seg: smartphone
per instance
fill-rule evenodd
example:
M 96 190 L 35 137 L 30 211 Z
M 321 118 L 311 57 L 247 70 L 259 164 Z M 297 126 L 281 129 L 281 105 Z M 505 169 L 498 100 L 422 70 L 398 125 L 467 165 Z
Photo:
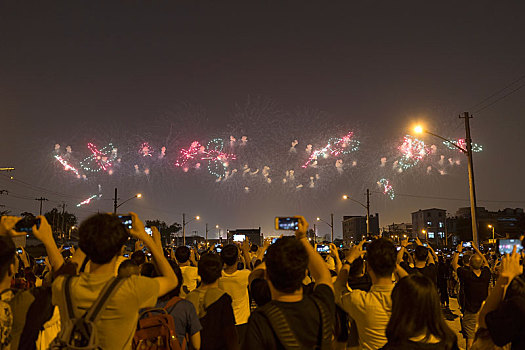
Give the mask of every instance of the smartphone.
M 273 245 L 277 240 L 278 238 L 273 238 L 271 242 Z
M 372 241 L 366 241 L 363 245 L 362 247 L 363 251 L 366 251 L 368 246 Z
M 16 249 L 17 253 L 18 254 L 22 254 L 23 252 L 24 251 L 20 248 L 18 248 Z
M 145 229 L 146 233 L 148 233 L 151 237 L 152 235 L 152 231 L 150 227 L 145 227 Z
M 39 258 L 41 259 L 37 259 L 35 260 L 36 264 L 39 264 L 40 265 L 45 263 L 45 259 L 43 258 Z
M 132 222 L 133 224 L 132 217 L 133 216 L 127 215 L 118 215 L 118 217 L 123 225 L 126 227 L 124 228 L 131 229 L 132 227 Z
M 322 252 L 328 252 L 330 251 L 330 247 L 327 245 L 317 245 L 317 251 L 321 253 Z
M 424 248 L 425 247 L 428 247 L 428 243 L 423 243 Z
M 501 254 L 511 254 L 513 250 L 514 246 L 516 246 L 516 252 L 521 252 L 523 249 L 522 242 L 518 239 L 498 239 L 497 244 L 498 253 Z
M 222 250 L 222 248 L 220 247 L 216 247 L 215 249 L 217 253 L 220 253 Z
M 472 248 L 472 242 L 465 242 L 461 245 L 465 248 Z
M 246 237 L 246 235 L 238 234 L 234 234 L 233 237 L 233 241 L 237 242 L 241 242 L 245 241 Z
M 32 233 L 32 228 L 35 224 L 39 229 L 41 220 L 39 218 L 27 216 L 17 222 L 14 227 L 14 231 L 19 232 Z
M 129 256 L 131 255 L 127 254 L 122 255 L 127 258 L 129 258 Z
M 63 246 L 63 249 L 66 250 L 70 250 L 71 248 L 71 246 Z
M 398 252 L 401 248 L 399 245 L 397 248 L 397 250 Z
M 294 217 L 276 217 L 275 220 L 275 229 L 278 230 L 290 230 L 294 231 L 298 230 L 298 227 L 299 219 Z

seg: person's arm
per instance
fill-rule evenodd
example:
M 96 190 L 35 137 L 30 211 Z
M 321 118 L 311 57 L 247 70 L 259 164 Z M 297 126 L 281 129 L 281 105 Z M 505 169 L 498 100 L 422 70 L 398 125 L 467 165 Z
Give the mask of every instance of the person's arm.
M 516 246 L 514 246 L 512 254 L 510 256 L 507 254 L 502 257 L 501 268 L 501 272 L 499 277 L 493 290 L 489 295 L 482 308 L 479 315 L 479 324 L 480 328 L 485 328 L 487 327 L 485 318 L 489 312 L 496 310 L 504 298 L 506 289 L 515 277 L 521 275 L 523 272 L 523 267 L 520 263 L 520 254 L 516 253 Z
M 400 264 L 403 260 L 404 253 L 407 252 L 408 255 L 408 253 L 406 250 L 406 248 L 408 244 L 408 239 L 403 239 L 401 242 L 401 246 L 398 252 L 397 257 L 397 264 Z
M 336 244 L 331 243 L 329 244 L 330 250 L 330 257 L 331 255 L 334 260 L 335 264 L 335 271 L 338 275 L 342 267 L 342 265 L 341 261 L 339 257 L 338 251 L 335 245 Z
M 190 336 L 190 341 L 193 349 L 196 350 L 200 350 L 201 344 L 201 340 L 200 331 Z
M 303 216 L 299 216 L 298 229 L 295 233 L 296 237 L 303 245 L 308 255 L 308 268 L 311 274 L 315 281 L 316 285 L 325 284 L 329 286 L 333 291 L 333 287 L 331 275 L 323 259 L 319 253 L 314 249 L 306 237 L 307 232 L 308 228 L 308 223 Z
M 347 284 L 350 266 L 357 258 L 361 257 L 364 253 L 362 249 L 363 245 L 365 242 L 364 240 L 357 245 L 351 247 L 347 254 L 345 258 L 347 262 L 343 266 L 340 271 L 334 284 L 334 291 L 336 303 L 340 301 L 342 294 L 345 289 Z
M 430 262 L 430 260 L 429 258 L 429 263 L 431 263 L 437 264 L 438 260 L 438 258 L 434 250 L 430 244 L 428 244 L 428 248 L 430 253 L 431 253 L 432 259 L 434 261 Z
M 490 269 L 490 266 L 486 258 L 473 243 L 472 246 L 476 254 L 477 254 L 481 257 L 483 262 L 483 266 L 489 267 Z
M 395 271 L 394 269 L 395 277 L 396 275 L 398 281 L 403 278 L 407 276 L 408 276 L 408 272 L 399 264 L 397 264 L 396 267 Z
M 54 272 L 55 272 L 64 264 L 64 260 L 62 255 L 57 247 L 53 237 L 51 227 L 44 216 L 38 216 L 40 223 L 39 227 L 33 226 L 32 230 L 34 236 L 42 242 L 45 247 L 49 261 L 51 265 Z
M 457 251 L 455 252 L 451 263 L 453 269 L 457 274 L 457 270 L 459 266 L 458 263 L 459 258 L 459 254 L 462 252 L 463 248 L 462 242 L 460 242 L 460 243 L 457 247 Z
M 258 249 L 257 255 L 256 259 L 262 261 L 264 257 L 264 255 L 266 251 L 271 244 L 271 239 L 269 238 L 265 238 L 263 244 L 263 246 Z
M 192 265 L 193 266 L 197 267 L 198 265 L 196 258 L 196 255 L 195 248 L 191 248 L 190 251 L 190 257 L 189 259 Z
M 241 247 L 241 249 L 244 261 L 245 268 L 251 270 L 250 248 L 250 245 L 248 239 L 246 239 L 242 242 Z
M 162 276 L 158 277 L 154 278 L 159 284 L 159 296 L 164 295 L 174 289 L 178 285 L 178 280 L 173 270 L 165 257 L 161 248 L 154 242 L 153 238 L 146 233 L 142 222 L 135 213 L 131 212 L 130 215 L 132 216 L 133 222 L 130 234 L 134 237 L 144 242 L 144 243 L 151 253 L 153 258 L 154 258 L 159 272 Z

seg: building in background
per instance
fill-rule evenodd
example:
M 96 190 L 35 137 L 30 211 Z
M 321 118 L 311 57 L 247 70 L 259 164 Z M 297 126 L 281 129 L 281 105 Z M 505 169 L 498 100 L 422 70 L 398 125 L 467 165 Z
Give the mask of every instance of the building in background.
M 354 241 L 361 241 L 367 234 L 366 216 L 344 216 L 342 221 L 343 233 L 343 241 L 345 245 L 347 245 Z M 370 215 L 369 221 L 370 227 L 370 233 L 373 235 L 379 235 L 379 214 L 377 213 L 374 215 Z
M 261 229 L 260 227 L 257 229 L 246 229 L 228 230 L 227 233 L 227 239 L 228 243 L 233 243 L 235 237 L 236 238 L 241 238 L 240 236 L 244 235 L 244 236 L 249 239 L 250 244 L 256 244 L 259 246 L 261 246 L 263 242 L 262 234 L 261 233 Z M 237 235 L 237 237 L 233 236 Z
M 414 238 L 417 237 L 422 240 L 426 240 L 439 246 L 445 245 L 446 239 L 445 237 L 446 233 L 446 210 L 434 208 L 416 211 L 412 213 L 412 234 Z

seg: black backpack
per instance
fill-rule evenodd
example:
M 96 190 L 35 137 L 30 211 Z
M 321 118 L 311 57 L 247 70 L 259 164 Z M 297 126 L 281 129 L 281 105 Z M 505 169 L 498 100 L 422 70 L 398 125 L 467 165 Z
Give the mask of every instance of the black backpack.
M 287 350 L 301 350 L 305 348 L 299 341 L 291 329 L 289 324 L 282 310 L 278 306 L 271 302 L 269 302 L 255 311 L 260 312 L 268 319 L 271 327 L 277 336 L 280 343 Z M 320 315 L 322 332 L 315 350 L 331 350 L 334 337 L 333 321 L 330 319 L 329 312 L 323 302 L 313 295 L 312 299 L 316 305 Z
M 50 345 L 50 350 L 63 350 L 67 349 L 84 350 L 100 350 L 101 348 L 98 342 L 98 338 L 96 322 L 100 317 L 101 312 L 104 310 L 109 300 L 123 280 L 122 278 L 114 278 L 106 284 L 93 304 L 80 318 L 76 318 L 74 312 L 71 297 L 71 281 L 73 276 L 68 276 L 64 279 L 63 286 L 63 295 L 66 307 L 66 318 L 61 320 L 61 331 L 58 336 L 54 339 Z

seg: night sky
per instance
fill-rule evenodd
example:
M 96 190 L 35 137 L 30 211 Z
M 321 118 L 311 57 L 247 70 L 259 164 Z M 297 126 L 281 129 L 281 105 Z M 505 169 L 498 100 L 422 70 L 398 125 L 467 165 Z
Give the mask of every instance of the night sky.
M 457 116 L 466 110 L 475 116 L 471 121 L 473 141 L 484 146 L 474 157 L 478 204 L 492 210 L 525 205 L 523 151 L 525 147 L 524 88 L 496 101 L 525 83 L 523 78 L 490 99 L 484 99 L 525 75 L 525 3 L 519 2 L 344 1 L 258 2 L 250 1 L 182 2 L 168 6 L 159 2 L 111 2 L 103 1 L 26 3 L 0 2 L 0 166 L 14 166 L 17 171 L 0 175 L 0 188 L 10 192 L 0 196 L 0 202 L 15 215 L 23 211 L 39 212 L 36 197 L 45 196 L 44 211 L 63 202 L 82 219 L 97 211 L 112 211 L 113 187 L 118 187 L 122 201 L 141 191 L 143 198 L 126 203 L 120 211 L 135 210 L 141 218 L 181 222 L 182 212 L 203 217 L 187 228 L 203 234 L 205 222 L 213 227 L 210 236 L 216 236 L 215 224 L 224 229 L 262 227 L 265 233 L 272 233 L 273 217 L 302 214 L 312 223 L 318 215 L 328 221 L 331 212 L 335 213 L 335 233 L 341 235 L 341 216 L 363 214 L 361 206 L 340 200 L 344 192 L 363 202 L 366 188 L 372 189 L 372 213 L 379 212 L 381 225 L 411 221 L 410 212 L 431 207 L 444 208 L 450 213 L 469 205 L 466 160 L 459 152 L 449 150 L 427 134 L 420 139 L 438 146 L 438 153 L 462 162 L 439 175 L 437 164 L 423 162 L 400 174 L 391 170 L 403 138 L 419 120 L 429 130 L 448 138 L 464 137 L 463 121 Z M 204 144 L 216 137 L 226 139 L 248 137 L 247 145 L 235 147 L 237 169 L 246 162 L 255 174 L 242 177 L 241 170 L 228 181 L 219 181 L 204 168 L 185 171 L 173 165 L 181 148 L 188 148 L 193 140 Z M 78 179 L 62 169 L 53 157 L 55 145 L 68 146 L 79 160 L 89 155 L 88 141 L 101 146 L 113 141 L 123 162 L 112 176 L 105 173 L 90 174 L 87 180 Z M 352 130 L 360 143 L 359 151 L 343 157 L 344 169 L 340 174 L 334 166 L 336 158 L 321 161 L 318 169 L 301 170 L 307 143 L 319 149 L 332 137 L 342 137 Z M 166 158 L 153 164 L 137 152 L 142 142 L 150 143 L 157 155 L 161 146 L 167 147 Z M 388 177 L 397 195 L 390 201 L 375 182 Z M 294 169 L 304 188 L 282 183 L 286 170 Z M 102 197 L 78 209 L 75 204 L 97 192 L 100 184 Z M 260 171 L 268 165 L 272 184 L 268 184 Z M 135 173 L 134 165 L 152 170 L 149 175 Z M 318 223 L 318 234 L 329 233 L 329 226 Z M 299 141 L 296 154 L 288 152 L 294 139 Z M 310 175 L 315 179 L 314 189 L 308 186 Z M 388 158 L 385 168 L 380 167 L 382 157 Z

